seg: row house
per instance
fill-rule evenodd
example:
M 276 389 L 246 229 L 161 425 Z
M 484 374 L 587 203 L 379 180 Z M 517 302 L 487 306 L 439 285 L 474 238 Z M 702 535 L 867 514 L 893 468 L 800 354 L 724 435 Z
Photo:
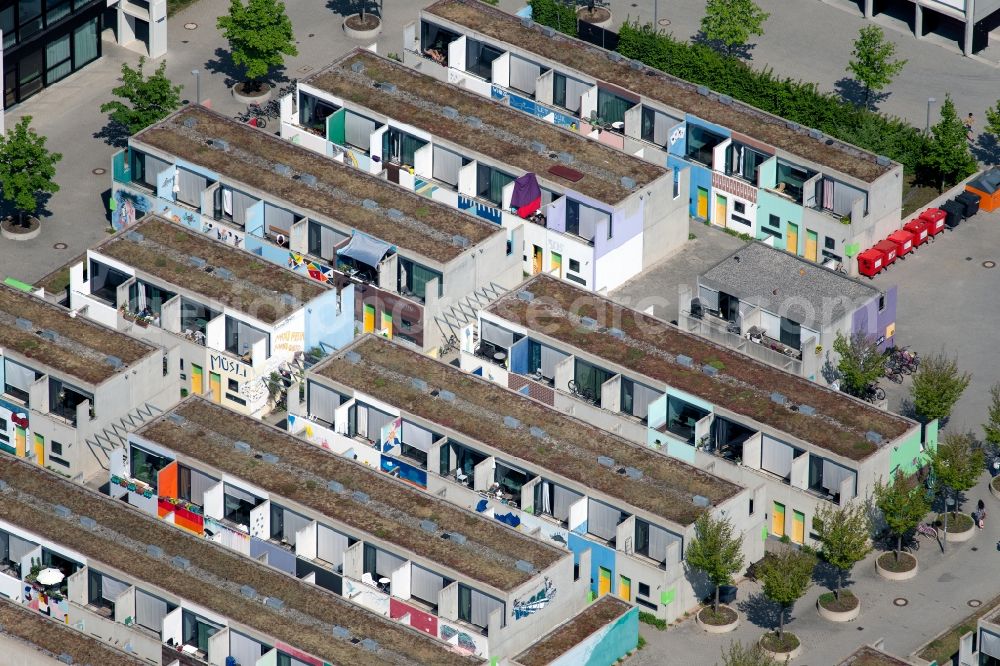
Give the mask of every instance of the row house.
M 282 136 L 387 179 L 424 196 L 475 215 L 509 230 L 523 227 L 522 271 L 531 275 L 544 272 L 601 293 L 614 288 L 682 246 L 688 238 L 686 174 L 675 190 L 670 171 L 553 125 L 363 50 L 346 55 L 325 69 L 298 82 L 297 91 L 282 100 Z
M 456 646 L 481 660 L 512 657 L 584 608 L 587 599 L 585 582 L 574 582 L 574 559 L 566 549 L 543 543 L 487 518 L 412 488 L 412 470 L 380 465 L 378 451 L 359 449 L 353 461 L 334 455 L 266 424 L 236 415 L 194 396 L 133 434 L 111 469 L 111 495 L 124 497 L 143 511 L 259 559 L 294 576 L 305 570 L 314 571 L 314 583 L 382 615 Z M 386 438 L 399 437 L 400 428 L 389 425 Z M 407 437 L 407 424 L 400 431 Z
M 689 212 L 694 218 L 769 242 L 814 262 L 841 264 L 900 226 L 903 174 L 902 165 L 772 115 L 704 87 L 688 83 L 657 70 L 473 0 L 439 0 L 421 11 L 419 20 L 404 29 L 404 62 L 425 74 L 445 80 L 674 170 L 690 169 Z
M 487 349 L 462 349 L 461 367 L 648 448 L 655 455 L 679 459 L 755 491 L 751 510 L 774 537 L 788 537 L 793 543 L 814 545 L 813 517 L 820 506 L 839 506 L 870 496 L 875 485 L 898 472 L 912 474 L 924 464 L 924 451 L 937 445 L 937 421 L 924 426 L 692 334 L 660 320 L 544 276 L 536 276 L 480 313 L 481 345 Z
M 354 284 L 346 280 L 321 283 L 272 264 L 259 257 L 154 214 L 149 214 L 87 251 L 84 260 L 70 268 L 70 304 L 91 319 L 171 350 L 179 375 L 180 395 L 209 395 L 212 400 L 245 414 L 261 416 L 277 402 L 273 372 L 288 377 L 304 363 L 306 353 L 318 356 L 349 343 L 354 335 Z
M 107 467 L 108 450 L 121 443 L 120 434 L 176 403 L 178 375 L 171 365 L 168 351 L 135 339 L 80 316 L 79 310 L 71 311 L 24 292 L 0 284 L 0 450 L 78 480 L 87 480 Z
M 267 262 L 289 268 L 319 282 L 348 280 L 355 285 L 354 317 L 358 330 L 390 336 L 424 351 L 436 349 L 454 333 L 444 316 L 454 306 L 484 303 L 521 278 L 520 259 L 510 248 L 521 246 L 520 230 L 507 234 L 497 226 L 422 197 L 396 185 L 199 106 L 188 106 L 129 139 L 129 147 L 113 156 L 112 221 L 117 230 L 132 225 L 141 213 L 159 213 L 195 231 L 252 252 Z
M 699 577 L 690 575 L 684 564 L 685 547 L 694 534 L 694 521 L 706 511 L 731 517 L 737 533 L 751 535 L 743 541 L 748 562 L 763 555 L 759 514 L 748 513 L 751 496 L 737 485 L 614 436 L 493 383 L 375 336 L 367 336 L 308 371 L 305 405 L 290 405 L 289 429 L 315 445 L 348 457 L 361 456 L 375 460 L 381 469 L 399 473 L 420 489 L 572 552 L 578 575 L 594 598 L 612 594 L 671 622 L 693 608 L 710 590 Z M 399 437 L 387 438 L 398 427 Z
M 12 458 L 4 461 L 3 501 L 0 510 L 0 589 L 4 597 L 104 642 L 131 648 L 131 653 L 152 664 L 193 666 L 233 664 L 260 666 L 320 666 L 345 663 L 427 664 L 457 666 L 481 663 L 424 634 L 388 620 L 311 583 L 312 572 L 289 574 L 194 536 L 118 501 Z M 39 581 L 39 573 L 47 568 L 57 571 L 48 573 Z

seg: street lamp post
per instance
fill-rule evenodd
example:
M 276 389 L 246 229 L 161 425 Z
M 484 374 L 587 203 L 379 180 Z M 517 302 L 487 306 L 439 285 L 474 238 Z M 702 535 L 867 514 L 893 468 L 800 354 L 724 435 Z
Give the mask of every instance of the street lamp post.
M 931 107 L 937 100 L 933 97 L 929 97 L 927 101 L 927 109 L 925 129 L 925 135 L 929 134 L 930 121 L 931 111 Z
M 199 106 L 201 104 L 200 83 L 200 71 L 197 69 L 192 69 L 191 74 L 195 77 L 196 83 L 196 102 Z

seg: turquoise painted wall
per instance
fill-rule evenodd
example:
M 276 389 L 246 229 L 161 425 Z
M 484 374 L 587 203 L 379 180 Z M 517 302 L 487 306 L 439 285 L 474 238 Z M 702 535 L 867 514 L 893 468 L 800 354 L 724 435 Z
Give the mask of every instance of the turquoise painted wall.
M 648 423 L 651 433 L 651 438 L 655 432 L 655 429 L 660 427 L 666 423 L 667 413 L 667 397 L 666 394 L 648 404 Z M 650 438 L 649 443 L 654 441 Z
M 801 206 L 785 198 L 761 189 L 758 193 L 758 224 L 757 239 L 763 239 L 769 236 L 760 229 L 765 226 L 774 229 L 769 224 L 770 215 L 776 215 L 781 219 L 779 231 L 781 239 L 775 238 L 774 247 L 780 249 L 786 249 L 798 254 L 802 252 L 798 249 L 805 246 L 805 231 L 802 225 L 802 219 L 803 211 Z M 788 227 L 789 222 L 798 225 L 798 247 L 794 248 L 787 247 Z
M 550 666 L 610 666 L 637 647 L 639 635 L 639 607 L 633 607 L 615 621 L 597 630 L 588 637 L 552 662 Z
M 890 455 L 889 466 L 889 474 L 893 475 L 898 468 L 905 476 L 913 473 L 923 465 L 924 456 L 921 450 L 921 429 L 917 427 L 903 439 L 893 444 L 893 449 Z
M 710 412 L 714 412 L 714 404 L 675 388 L 670 388 L 667 393 L 670 396 L 681 399 L 690 404 Z

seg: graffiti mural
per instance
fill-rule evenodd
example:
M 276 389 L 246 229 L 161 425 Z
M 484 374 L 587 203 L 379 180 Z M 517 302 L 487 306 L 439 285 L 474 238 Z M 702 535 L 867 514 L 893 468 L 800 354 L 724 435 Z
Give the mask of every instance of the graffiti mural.
M 288 268 L 298 272 L 304 272 L 312 279 L 322 283 L 326 283 L 332 278 L 333 272 L 332 268 L 307 259 L 304 255 L 296 252 L 289 252 L 287 264 Z
M 513 614 L 515 620 L 527 617 L 541 610 L 553 600 L 556 594 L 556 590 L 554 585 L 550 579 L 546 576 L 543 580 L 543 585 L 539 590 L 526 599 L 522 600 L 515 599 L 513 605 Z
M 440 625 L 440 638 L 461 650 L 480 657 L 485 657 L 484 650 L 471 635 L 457 627 L 442 623 Z
M 112 212 L 112 224 L 115 230 L 119 230 L 133 223 L 152 209 L 152 203 L 146 196 L 122 189 L 115 192 L 111 198 L 110 205 Z
M 399 449 L 401 443 L 400 439 L 402 420 L 401 418 L 397 418 L 383 426 L 380 433 L 383 453 L 389 453 Z

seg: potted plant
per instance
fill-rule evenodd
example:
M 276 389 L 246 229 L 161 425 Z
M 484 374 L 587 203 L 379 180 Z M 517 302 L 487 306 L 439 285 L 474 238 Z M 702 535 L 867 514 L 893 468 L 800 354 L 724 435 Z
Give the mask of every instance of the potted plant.
M 598 27 L 607 28 L 612 22 L 612 13 L 606 6 L 607 3 L 599 0 L 587 0 L 580 5 L 576 12 L 578 20 L 586 22 Z
M 918 568 L 917 560 L 912 554 L 902 552 L 902 540 L 905 535 L 918 526 L 930 509 L 930 505 L 924 489 L 920 483 L 903 475 L 898 469 L 891 484 L 877 484 L 874 490 L 875 505 L 881 512 L 889 534 L 895 537 L 895 551 L 883 553 L 876 560 L 876 570 L 881 577 L 890 580 L 905 580 L 916 576 Z
M 719 590 L 721 586 L 731 584 L 733 575 L 743 567 L 742 537 L 734 532 L 733 526 L 727 518 L 717 519 L 705 512 L 695 523 L 695 537 L 688 546 L 686 560 L 690 568 L 703 572 L 714 587 L 714 598 L 713 603 L 702 608 L 696 616 L 697 624 L 710 633 L 725 633 L 736 629 L 739 623 L 739 616 L 735 610 L 719 603 Z
M 0 231 L 3 237 L 12 240 L 31 240 L 40 234 L 40 223 L 36 215 L 40 206 L 40 197 L 44 194 L 57 192 L 60 188 L 55 181 L 56 165 L 62 158 L 62 154 L 50 152 L 45 146 L 46 137 L 38 135 L 30 126 L 31 116 L 24 116 L 4 135 L 0 136 L 0 189 L 4 201 L 17 211 L 17 219 L 9 217 L 0 222 Z
M 782 659 L 792 659 L 801 652 L 801 645 L 797 636 L 784 630 L 785 616 L 812 584 L 812 576 L 817 558 L 810 552 L 787 548 L 761 561 L 757 568 L 757 574 L 762 582 L 765 597 L 780 605 L 778 630 L 769 632 L 760 639 L 760 646 L 775 658 Z
M 819 540 L 822 544 L 822 552 L 824 560 L 836 569 L 835 585 L 832 592 L 821 595 L 817 601 L 817 608 L 821 616 L 832 621 L 843 622 L 855 619 L 860 614 L 861 600 L 848 590 L 843 590 L 844 582 L 854 565 L 865 558 L 871 550 L 870 536 L 871 526 L 867 508 L 859 503 L 838 508 L 823 506 L 818 513 L 816 524 Z
M 273 68 L 284 65 L 284 57 L 298 55 L 292 24 L 285 11 L 285 4 L 279 0 L 247 0 L 247 5 L 243 5 L 243 0 L 230 0 L 229 11 L 217 19 L 217 27 L 229 43 L 233 63 L 244 68 L 245 79 L 234 86 L 233 95 L 239 101 L 246 102 L 259 101 L 269 95 L 271 87 L 263 81 Z
M 343 28 L 346 35 L 355 39 L 373 39 L 381 32 L 382 24 L 381 18 L 377 15 L 369 12 L 369 0 L 354 0 L 353 3 L 357 11 L 346 18 L 343 23 Z

